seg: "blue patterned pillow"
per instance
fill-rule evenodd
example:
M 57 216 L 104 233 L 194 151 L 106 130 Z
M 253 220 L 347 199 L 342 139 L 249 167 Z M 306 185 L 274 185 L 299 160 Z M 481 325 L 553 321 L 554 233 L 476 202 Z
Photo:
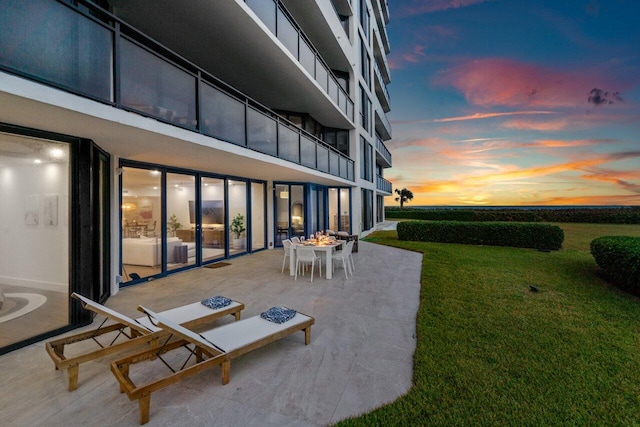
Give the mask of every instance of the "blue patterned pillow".
M 231 304 L 232 300 L 228 298 L 221 296 L 216 296 L 205 299 L 200 302 L 207 307 L 213 309 L 219 309 L 227 306 Z
M 273 307 L 268 310 L 262 313 L 261 312 L 261 317 L 266 320 L 276 323 L 280 324 L 285 322 L 293 318 L 296 314 L 296 310 L 285 307 Z

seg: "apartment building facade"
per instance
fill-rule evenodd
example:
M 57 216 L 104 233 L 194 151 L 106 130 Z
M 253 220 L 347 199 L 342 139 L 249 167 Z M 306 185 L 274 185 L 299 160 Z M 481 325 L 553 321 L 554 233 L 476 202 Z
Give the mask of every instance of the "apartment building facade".
M 393 164 L 385 143 L 392 135 L 386 113 L 390 111 L 387 24 L 390 18 L 386 0 L 217 0 L 213 1 L 123 0 L 5 0 L 0 5 L 0 218 L 3 228 L 0 240 L 0 290 L 2 294 L 0 352 L 5 352 L 91 321 L 68 295 L 76 291 L 102 303 L 121 287 L 241 255 L 280 247 L 283 239 L 329 229 L 364 236 L 384 219 L 384 197 L 392 194 L 383 172 Z

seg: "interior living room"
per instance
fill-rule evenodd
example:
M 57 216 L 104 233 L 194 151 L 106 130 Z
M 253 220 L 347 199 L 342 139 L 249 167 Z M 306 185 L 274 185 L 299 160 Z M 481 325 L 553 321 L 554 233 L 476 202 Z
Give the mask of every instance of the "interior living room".
M 167 271 L 179 269 L 247 252 L 247 193 L 251 194 L 252 200 L 251 249 L 255 251 L 265 247 L 264 198 L 264 183 L 252 182 L 248 190 L 248 182 L 243 180 L 208 177 L 200 177 L 196 187 L 196 174 L 162 172 L 157 169 L 124 166 L 121 170 L 122 188 L 122 261 L 123 283 L 133 281 L 163 273 L 163 264 Z M 166 215 L 162 213 L 163 192 L 162 179 L 163 174 L 165 182 Z

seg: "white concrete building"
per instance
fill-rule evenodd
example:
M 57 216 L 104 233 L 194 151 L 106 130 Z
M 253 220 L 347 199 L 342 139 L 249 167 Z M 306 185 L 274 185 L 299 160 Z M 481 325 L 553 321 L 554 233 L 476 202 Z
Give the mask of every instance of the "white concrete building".
M 390 110 L 387 24 L 389 16 L 386 0 L 196 0 L 185 2 L 162 0 L 29 0 L 3 0 L 0 4 L 0 286 L 6 300 L 1 312 L 0 354 L 90 321 L 68 294 L 75 291 L 102 302 L 122 287 L 224 259 L 281 246 L 282 239 L 329 229 L 364 236 L 384 219 L 384 197 L 391 195 L 391 183 L 383 178 L 385 169 L 391 167 L 391 156 L 384 143 L 392 137 L 386 113 Z

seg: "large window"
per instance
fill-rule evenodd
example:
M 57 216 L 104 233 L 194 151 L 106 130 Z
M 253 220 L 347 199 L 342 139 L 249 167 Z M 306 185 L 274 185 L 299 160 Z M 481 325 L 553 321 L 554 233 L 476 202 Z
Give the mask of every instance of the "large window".
M 69 197 L 70 185 L 70 149 L 69 144 L 15 135 L 0 133 L 0 219 L 3 225 L 3 233 L 0 239 L 0 302 L 0 348 L 61 328 L 69 324 L 70 261 L 69 257 L 71 220 Z
M 366 139 L 361 136 L 360 143 L 360 154 L 361 164 L 360 166 L 361 178 L 368 181 L 373 182 L 373 149 L 372 145 L 367 142 Z
M 251 182 L 251 219 L 251 250 L 253 251 L 265 248 L 266 233 L 265 226 L 265 183 Z
M 363 230 L 370 230 L 373 226 L 373 191 L 365 189 L 362 189 L 362 222 Z
M 361 66 L 361 74 L 367 86 L 370 86 L 370 78 L 371 70 L 370 63 L 371 63 L 369 55 L 367 51 L 366 45 L 364 41 L 360 38 Z
M 329 229 L 336 231 L 344 231 L 351 232 L 350 221 L 350 189 L 341 188 L 329 188 L 328 193 L 328 203 L 329 225 Z
M 370 131 L 370 120 L 371 102 L 364 88 L 360 85 L 360 107 L 361 125 L 366 131 Z
M 366 0 L 360 0 L 359 11 L 360 9 L 360 22 L 362 29 L 363 33 L 364 33 L 366 38 L 369 39 L 370 27 L 370 17 L 366 2 Z

